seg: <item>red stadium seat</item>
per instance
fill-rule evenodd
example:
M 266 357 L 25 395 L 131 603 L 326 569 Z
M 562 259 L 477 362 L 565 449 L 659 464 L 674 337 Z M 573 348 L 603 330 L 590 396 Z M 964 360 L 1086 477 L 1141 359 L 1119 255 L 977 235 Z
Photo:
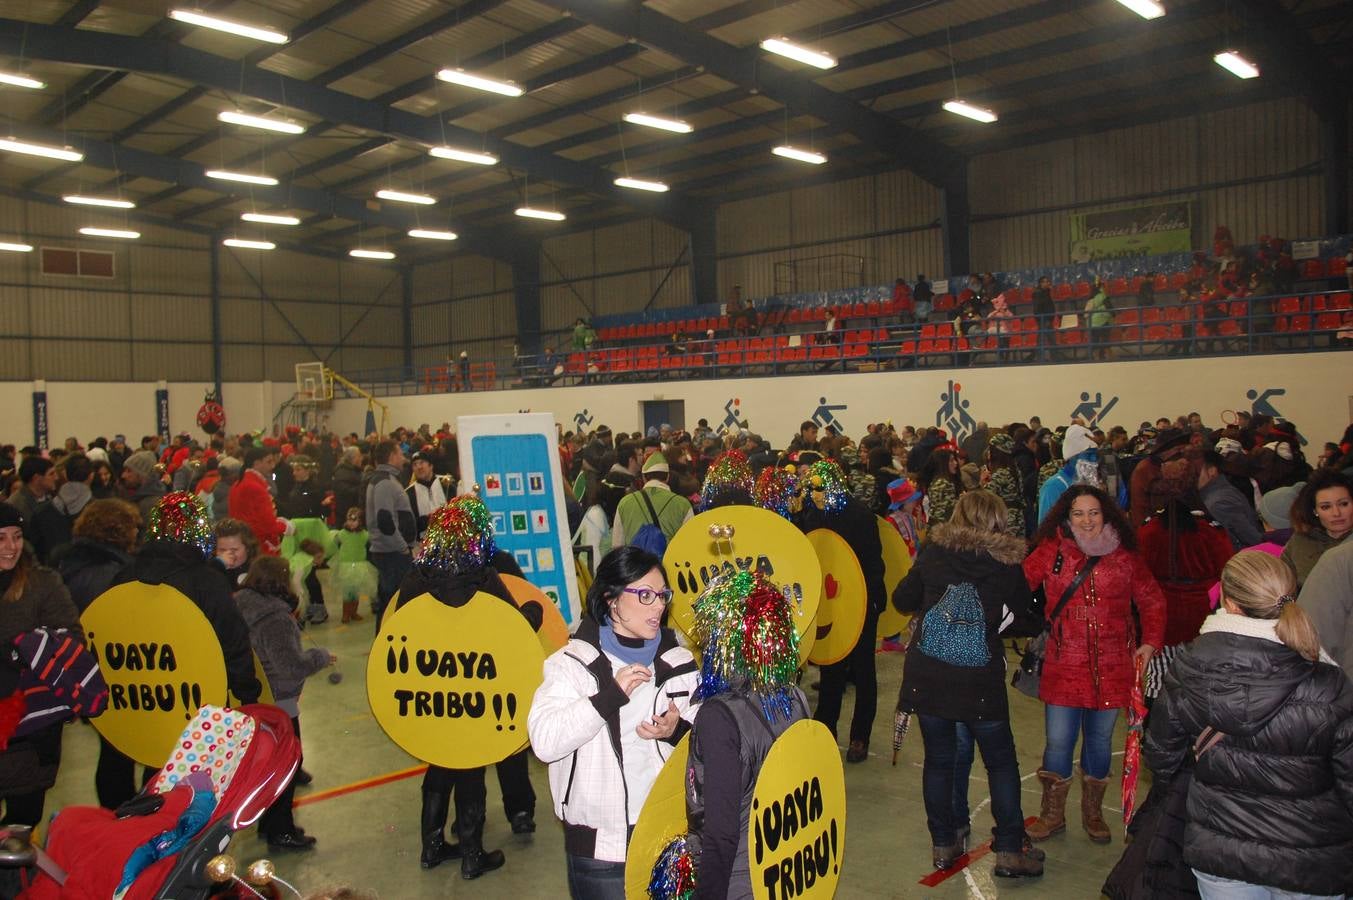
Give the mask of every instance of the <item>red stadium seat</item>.
M 1324 260 L 1318 258 L 1304 260 L 1301 271 L 1303 279 L 1312 280 L 1322 279 L 1326 277 L 1328 270 L 1325 264 Z

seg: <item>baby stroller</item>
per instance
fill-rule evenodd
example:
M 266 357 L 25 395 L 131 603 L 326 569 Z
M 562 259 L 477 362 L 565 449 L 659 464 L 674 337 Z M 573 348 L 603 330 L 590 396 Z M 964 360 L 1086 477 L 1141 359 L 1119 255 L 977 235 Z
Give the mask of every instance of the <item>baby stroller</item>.
M 115 813 L 99 807 L 69 807 L 54 815 L 44 853 L 31 847 L 40 872 L 20 897 L 24 900 L 189 900 L 206 897 L 217 885 L 208 874 L 206 863 L 226 849 L 233 833 L 254 823 L 281 793 L 299 766 L 300 747 L 287 714 L 275 706 L 257 704 L 231 709 L 205 705 L 185 730 L 168 763 L 154 776 L 139 795 Z M 5 844 L 25 837 L 11 834 Z

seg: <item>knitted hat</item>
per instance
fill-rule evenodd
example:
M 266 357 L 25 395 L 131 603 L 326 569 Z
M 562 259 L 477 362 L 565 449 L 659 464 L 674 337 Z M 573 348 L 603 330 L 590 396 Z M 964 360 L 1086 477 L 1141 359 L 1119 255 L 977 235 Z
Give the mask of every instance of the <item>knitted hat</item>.
M 1215 451 L 1222 456 L 1227 456 L 1235 454 L 1239 454 L 1243 452 L 1243 446 L 1238 440 L 1223 437 L 1216 442 L 1215 447 Z
M 641 469 L 642 474 L 659 473 L 668 473 L 670 470 L 667 459 L 659 450 L 649 455 L 644 462 Z
M 1089 429 L 1079 424 L 1072 424 L 1067 429 L 1066 434 L 1062 442 L 1063 458 L 1068 460 L 1088 450 L 1097 449 L 1098 445 Z
M 123 464 L 123 469 L 129 469 L 139 476 L 143 481 L 150 481 L 155 479 L 156 457 L 148 450 L 139 450 L 127 457 Z
M 18 509 L 8 503 L 0 502 L 0 528 L 15 527 L 22 528 L 24 525 L 24 518 Z
M 185 491 L 176 491 L 165 494 L 158 500 L 149 513 L 146 535 L 148 541 L 156 540 L 172 542 L 194 546 L 201 552 L 204 559 L 209 558 L 214 550 L 214 534 L 205 507 L 195 494 Z
M 1278 530 L 1292 528 L 1290 518 L 1291 509 L 1304 484 L 1294 485 L 1276 488 L 1262 495 L 1259 502 L 1259 513 L 1268 528 Z

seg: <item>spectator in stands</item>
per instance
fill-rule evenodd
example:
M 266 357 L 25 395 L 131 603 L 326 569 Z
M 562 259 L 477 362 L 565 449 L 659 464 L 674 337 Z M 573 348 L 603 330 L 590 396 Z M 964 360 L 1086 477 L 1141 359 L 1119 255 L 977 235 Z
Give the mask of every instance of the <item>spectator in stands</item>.
M 1137 298 L 1138 306 L 1142 308 L 1151 307 L 1155 305 L 1155 280 L 1157 273 L 1153 271 L 1145 274 L 1139 284 Z
M 919 322 L 927 321 L 932 311 L 934 294 L 930 283 L 924 274 L 918 274 L 915 286 L 912 291 L 914 302 L 915 319 Z
M 584 318 L 580 317 L 575 320 L 572 335 L 572 348 L 574 352 L 583 352 L 589 349 L 596 339 L 596 332 Z
M 1038 330 L 1038 341 L 1040 348 L 1050 343 L 1050 332 L 1056 325 L 1057 311 L 1052 295 L 1052 285 L 1051 278 L 1047 276 L 1041 276 L 1033 293 L 1033 312 L 1037 322 Z
M 624 497 L 618 505 L 612 527 L 612 548 L 634 542 L 644 524 L 656 524 L 668 542 L 684 522 L 693 517 L 692 506 L 688 500 L 674 493 L 668 484 L 670 465 L 662 452 L 654 452 L 642 463 L 641 472 L 644 482 L 643 488 Z
M 1298 588 L 1303 586 L 1309 574 L 1323 554 L 1346 541 L 1353 529 L 1353 483 L 1341 473 L 1326 469 L 1317 471 L 1301 489 L 1291 508 L 1290 519 L 1294 532 L 1282 551 L 1282 557 L 1295 570 Z
M 892 296 L 892 302 L 900 323 L 906 324 L 914 322 L 916 317 L 915 301 L 910 288 L 902 277 L 895 280 Z
M 457 385 L 459 390 L 464 391 L 472 390 L 471 371 L 471 361 L 467 350 L 462 350 L 459 355 L 458 360 L 458 378 Z
M 1090 344 L 1090 355 L 1092 359 L 1107 360 L 1109 356 L 1108 340 L 1113 323 L 1113 310 L 1108 297 L 1106 288 L 1102 280 L 1096 276 L 1092 296 L 1087 300 L 1084 310 L 1087 316 Z
M 546 385 L 553 385 L 563 373 L 563 367 L 555 353 L 553 346 L 546 346 L 540 358 L 540 378 L 542 383 Z
M 1256 546 L 1263 541 L 1263 532 L 1254 506 L 1237 488 L 1225 474 L 1226 460 L 1214 450 L 1204 452 L 1197 483 L 1200 498 L 1208 514 L 1225 529 L 1235 550 Z
M 726 304 L 726 314 L 729 319 L 729 325 L 735 335 L 744 336 L 752 333 L 754 329 L 754 315 L 742 295 L 742 285 L 735 283 Z

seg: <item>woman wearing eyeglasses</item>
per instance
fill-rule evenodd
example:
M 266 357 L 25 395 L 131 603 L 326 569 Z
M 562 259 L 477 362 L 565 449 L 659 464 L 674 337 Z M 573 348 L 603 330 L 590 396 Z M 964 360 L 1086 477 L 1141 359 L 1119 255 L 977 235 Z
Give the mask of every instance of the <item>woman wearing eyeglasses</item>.
M 674 632 L 661 624 L 672 595 L 660 558 L 637 547 L 623 545 L 602 557 L 586 599 L 586 615 L 570 642 L 545 661 L 543 683 L 536 692 L 527 725 L 533 752 L 548 765 L 555 813 L 563 822 L 570 894 L 576 900 L 623 900 L 628 835 L 663 764 L 694 719 L 693 695 L 698 681 L 698 667 L 691 653 L 677 644 Z

